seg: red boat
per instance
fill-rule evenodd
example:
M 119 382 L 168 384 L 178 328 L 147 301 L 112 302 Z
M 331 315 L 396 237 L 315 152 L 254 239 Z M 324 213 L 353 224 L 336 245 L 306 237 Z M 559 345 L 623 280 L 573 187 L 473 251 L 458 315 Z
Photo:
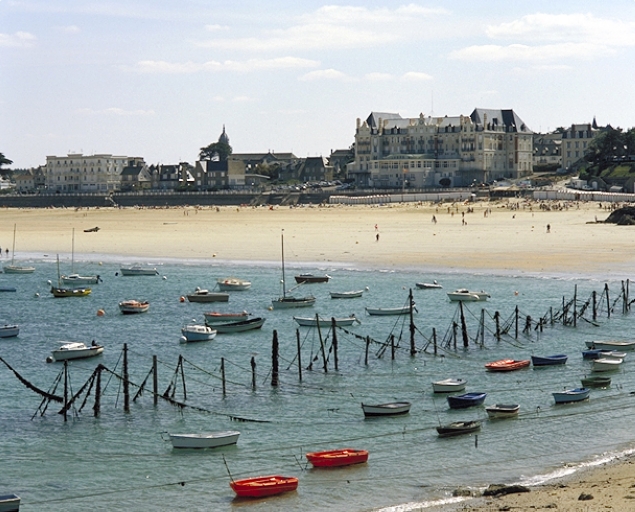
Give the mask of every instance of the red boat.
M 485 364 L 485 368 L 489 371 L 511 371 L 520 369 L 528 367 L 530 364 L 530 360 L 523 360 L 504 359 L 496 361 Z
M 230 485 L 238 497 L 244 497 L 257 498 L 270 496 L 296 490 L 298 485 L 298 478 L 275 475 L 263 476 L 231 481 Z
M 334 467 L 351 465 L 355 464 L 364 463 L 368 460 L 369 451 L 346 448 L 344 449 L 340 449 L 327 451 L 307 453 L 306 456 L 307 460 L 315 467 Z

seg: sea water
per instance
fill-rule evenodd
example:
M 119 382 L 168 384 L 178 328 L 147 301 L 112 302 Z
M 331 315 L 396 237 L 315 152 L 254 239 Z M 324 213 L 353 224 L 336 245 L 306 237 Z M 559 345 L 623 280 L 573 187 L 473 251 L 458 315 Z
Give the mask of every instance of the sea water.
M 0 322 L 20 324 L 19 338 L 0 339 L 0 357 L 31 384 L 51 393 L 64 365 L 44 361 L 64 341 L 98 342 L 106 347 L 102 356 L 69 363 L 68 395 L 77 393 L 100 363 L 113 373 L 103 372 L 100 417 L 93 417 L 94 388 L 75 403 L 65 423 L 58 403 L 46 403 L 0 362 L 0 493 L 20 494 L 23 510 L 71 511 L 98 510 L 281 510 L 416 510 L 451 500 L 451 491 L 459 486 L 482 487 L 492 483 L 538 483 L 628 452 L 634 448 L 632 431 L 635 352 L 629 354 L 607 390 L 593 389 L 588 402 L 555 406 L 551 392 L 580 386 L 580 378 L 590 373 L 590 363 L 582 359 L 583 342 L 598 339 L 630 340 L 635 313 L 623 314 L 619 297 L 626 275 L 517 275 L 492 272 L 473 273 L 410 268 L 392 269 L 286 263 L 287 288 L 291 288 L 292 275 L 303 272 L 328 273 L 332 279 L 326 284 L 303 285 L 291 293 L 317 297 L 315 307 L 271 311 L 271 299 L 281 295 L 281 270 L 276 262 L 243 263 L 160 260 L 145 262 L 158 267 L 159 276 L 124 277 L 116 274 L 126 259 L 75 255 L 76 272 L 100 274 L 103 280 L 87 298 L 52 298 L 47 281 L 56 281 L 57 267 L 53 257 L 30 258 L 35 274 L 0 276 L 0 285 L 15 285 L 17 292 L 0 294 Z M 220 334 L 211 342 L 181 344 L 179 331 L 185 323 L 203 323 L 204 311 L 247 312 L 267 319 L 262 329 L 238 334 Z M 489 421 L 483 407 L 450 411 L 445 397 L 432 394 L 431 382 L 450 377 L 468 379 L 467 391 L 488 393 L 485 404 L 518 403 L 522 409 L 517 419 Z M 276 474 L 299 477 L 298 491 L 257 501 L 235 499 L 229 479 Z M 235 429 L 241 432 L 237 445 L 213 450 L 173 450 L 166 434 L 210 432 Z M 331 470 L 312 469 L 304 457 L 305 452 L 349 447 L 369 450 L 369 463 Z M 230 276 L 251 280 L 251 290 L 231 293 L 229 303 L 198 304 L 180 300 L 198 286 L 213 290 L 217 279 Z M 484 363 L 503 358 L 522 359 L 560 353 L 569 354 L 566 366 L 501 373 L 486 373 Z M 337 332 L 337 371 L 331 330 L 299 327 L 292 317 L 318 314 L 326 317 L 356 315 L 361 323 Z M 592 323 L 590 308 L 575 326 L 549 322 L 577 292 L 577 311 L 595 292 L 599 317 Z M 410 289 L 417 305 L 414 313 L 416 356 L 410 356 L 409 316 L 367 316 L 364 307 L 395 307 L 407 304 Z M 448 300 L 446 292 L 462 287 L 490 292 L 490 301 L 463 304 L 469 341 L 464 349 L 459 304 Z M 412 401 L 411 413 L 400 417 L 365 419 L 360 404 L 396 401 Z M 439 439 L 434 427 L 453 421 L 483 420 L 479 434 Z M 146 378 L 146 389 L 123 411 L 122 348 L 127 345 L 132 398 Z M 150 373 L 153 355 L 158 359 L 159 391 L 191 407 L 178 407 L 162 399 L 154 407 Z M 151 307 L 147 314 L 120 315 L 117 305 L 123 299 L 149 300 Z M 279 386 L 272 387 L 272 342 L 275 329 L 279 344 Z M 329 291 L 365 290 L 362 298 L 333 300 Z M 444 289 L 416 289 L 415 283 L 437 279 Z M 495 312 L 509 332 L 496 340 Z M 548 320 L 541 333 L 535 326 L 540 317 Z M 436 332 L 438 354 L 433 354 L 432 329 Z M 523 333 L 527 316 L 532 317 L 531 331 Z M 53 393 L 63 395 L 63 378 Z M 609 286 L 610 319 L 604 287 Z M 255 364 L 255 390 L 252 386 L 252 357 Z M 68 257 L 62 257 L 62 272 L 69 264 Z M 220 363 L 224 360 L 225 394 Z M 515 325 L 516 306 L 519 318 L 518 336 Z M 371 339 L 366 362 L 366 337 Z M 302 374 L 298 368 L 299 342 Z M 392 357 L 391 334 L 396 348 Z

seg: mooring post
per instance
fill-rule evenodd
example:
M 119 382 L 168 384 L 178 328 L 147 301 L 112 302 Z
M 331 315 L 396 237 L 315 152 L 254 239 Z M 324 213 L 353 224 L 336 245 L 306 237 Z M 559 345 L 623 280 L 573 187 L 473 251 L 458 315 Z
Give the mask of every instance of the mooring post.
M 300 334 L 299 329 L 296 329 L 297 349 L 298 368 L 299 376 L 299 382 L 302 382 L 302 373 L 301 352 L 301 347 Z
M 100 363 L 96 370 L 95 396 L 95 400 L 93 408 L 94 416 L 97 417 L 100 415 L 100 408 L 101 386 L 101 374 L 103 367 Z
M 158 404 L 158 367 L 157 356 L 153 354 L 153 401 L 155 408 Z
M 333 316 L 331 320 L 332 324 L 332 342 L 334 358 L 334 367 L 335 371 L 338 371 L 338 345 L 336 325 L 336 321 L 334 317 Z
M 368 366 L 368 357 L 370 341 L 370 337 L 368 335 L 366 338 L 365 357 L 365 365 Z
M 222 391 L 223 397 L 227 396 L 226 395 L 226 387 L 225 368 L 224 357 L 221 357 L 221 371 Z
M 593 289 L 592 296 L 592 317 L 594 321 L 597 319 L 597 292 Z
M 393 360 L 394 362 L 395 356 L 395 339 L 394 334 L 391 334 L 390 336 L 391 348 L 391 360 Z
M 500 328 L 500 314 L 497 310 L 494 315 L 495 322 L 496 326 L 496 330 L 495 335 L 498 341 L 500 342 L 501 337 Z
M 575 284 L 574 287 L 573 309 L 573 326 L 577 328 L 577 284 Z
M 434 355 L 437 355 L 437 343 L 436 328 L 433 327 L 432 329 L 433 347 L 434 351 Z
M 255 391 L 256 389 L 256 365 L 255 358 L 253 355 L 251 359 L 252 377 L 252 390 Z
M 485 309 L 481 307 L 480 329 L 481 339 L 481 347 L 484 347 L 484 343 L 485 325 Z
M 608 283 L 605 283 L 606 300 L 607 304 L 607 318 L 610 318 L 611 312 L 609 294 L 609 290 Z
M 327 361 L 324 343 L 321 332 L 320 324 L 319 320 L 319 316 L 316 312 L 316 322 L 320 344 L 322 357 L 323 361 L 323 368 L 325 373 L 328 373 Z
M 278 335 L 277 330 L 273 330 L 272 351 L 272 366 L 271 387 L 278 387 L 278 351 L 279 347 L 278 342 Z
M 187 400 L 187 392 L 184 373 L 183 362 L 183 356 L 179 354 L 178 368 L 179 366 L 182 383 L 183 390 L 184 400 Z
M 460 314 L 461 324 L 462 337 L 463 341 L 463 346 L 464 348 L 468 348 L 469 344 L 469 339 L 467 331 L 467 327 L 464 314 L 463 303 L 462 301 L 459 301 Z
M 553 325 L 554 323 L 553 311 L 553 307 L 551 305 L 549 309 L 550 313 L 550 324 Z
M 627 279 L 626 282 L 626 297 L 627 311 L 631 310 L 630 309 L 630 292 L 629 287 L 630 289 L 630 279 Z
M 518 339 L 519 327 L 519 309 L 517 305 L 515 308 L 515 339 Z
M 65 358 L 64 363 L 64 407 L 63 412 L 64 422 L 68 421 L 67 420 L 68 397 L 68 362 Z
M 416 355 L 415 338 L 415 327 L 413 315 L 414 304 L 413 293 L 411 288 L 409 291 L 409 302 L 410 308 L 409 306 L 410 327 L 409 325 L 410 331 L 410 354 L 412 358 Z
M 627 308 L 625 284 L 623 280 L 621 281 L 622 295 L 623 300 L 622 305 L 622 313 L 625 314 L 626 314 Z
M 453 347 L 455 351 L 457 348 L 457 334 L 458 324 L 455 322 L 454 321 L 452 326 L 453 332 Z
M 130 410 L 129 381 L 128 364 L 128 352 L 127 343 L 124 343 L 123 348 L 123 383 L 124 405 L 124 412 L 129 412 Z

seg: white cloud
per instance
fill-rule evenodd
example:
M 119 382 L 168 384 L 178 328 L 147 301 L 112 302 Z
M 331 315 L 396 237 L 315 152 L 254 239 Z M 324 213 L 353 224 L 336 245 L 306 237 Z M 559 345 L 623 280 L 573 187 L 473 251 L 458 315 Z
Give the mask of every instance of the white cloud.
M 191 62 L 173 62 L 146 60 L 138 62 L 135 69 L 140 72 L 145 73 L 168 74 L 183 74 L 203 72 L 220 72 L 224 71 L 243 72 L 249 72 L 274 69 L 302 69 L 315 67 L 319 66 L 319 62 L 314 60 L 291 57 L 282 57 L 270 59 L 251 59 L 244 61 L 209 61 L 201 63 Z
M 334 80 L 347 81 L 351 79 L 344 73 L 333 69 L 325 69 L 323 70 L 317 70 L 307 73 L 298 79 L 304 81 L 327 80 Z
M 420 72 L 406 72 L 402 77 L 404 80 L 409 81 L 427 81 L 432 80 L 432 76 L 426 73 Z
M 140 109 L 136 110 L 126 110 L 121 108 L 115 107 L 112 107 L 104 109 L 98 110 L 87 108 L 77 110 L 78 113 L 84 115 L 95 115 L 118 116 L 133 116 L 137 117 L 150 116 L 156 115 L 155 114 L 154 110 L 144 110 Z
M 372 9 L 364 7 L 329 5 L 297 17 L 297 23 L 286 28 L 266 30 L 261 35 L 244 38 L 222 38 L 197 42 L 198 46 L 210 48 L 252 51 L 263 51 L 331 49 L 365 48 L 397 42 L 419 40 L 431 37 L 437 26 L 431 21 L 433 17 L 450 14 L 446 9 L 430 9 L 411 4 L 394 8 L 380 8 Z
M 599 18 L 591 14 L 574 13 L 570 14 L 550 14 L 539 13 L 525 16 L 509 22 L 488 26 L 485 32 L 491 40 L 511 40 L 509 45 L 492 44 L 471 46 L 452 52 L 450 58 L 463 60 L 486 61 L 513 61 L 544 62 L 568 59 L 592 59 L 614 54 L 621 47 L 630 47 L 635 45 L 635 23 Z
M 74 33 L 79 33 L 80 31 L 79 27 L 75 25 L 70 25 L 66 26 L 56 26 L 55 29 L 57 31 L 71 34 Z
M 22 32 L 20 31 L 13 34 L 6 34 L 0 33 L 0 47 L 15 47 L 26 48 L 34 46 L 35 42 L 37 38 L 34 35 L 27 32 Z

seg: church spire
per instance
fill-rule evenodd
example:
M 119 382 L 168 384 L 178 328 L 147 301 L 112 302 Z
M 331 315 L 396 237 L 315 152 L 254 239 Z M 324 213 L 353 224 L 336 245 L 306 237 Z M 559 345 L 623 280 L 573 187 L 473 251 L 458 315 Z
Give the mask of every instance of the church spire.
M 224 143 L 229 145 L 229 138 L 225 130 L 225 126 L 223 123 L 223 129 L 222 133 L 219 137 L 218 142 L 220 143 Z

